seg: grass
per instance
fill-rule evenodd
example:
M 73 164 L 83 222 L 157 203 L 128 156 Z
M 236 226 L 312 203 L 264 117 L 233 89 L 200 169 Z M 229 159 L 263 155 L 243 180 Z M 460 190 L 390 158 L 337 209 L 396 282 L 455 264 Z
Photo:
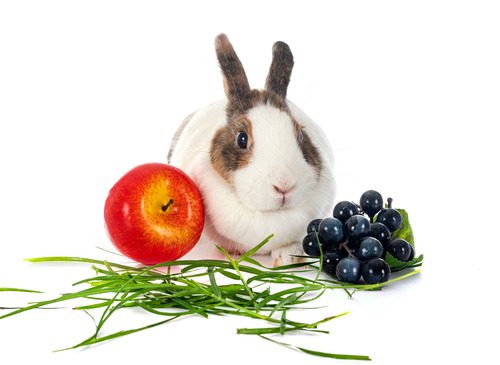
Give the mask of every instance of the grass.
M 233 258 L 221 246 L 215 246 L 224 256 L 225 260 L 176 260 L 140 268 L 107 261 L 79 257 L 57 256 L 26 259 L 31 263 L 54 262 L 89 264 L 96 274 L 78 281 L 72 286 L 85 288 L 51 299 L 32 303 L 24 307 L 14 309 L 0 317 L 2 319 L 53 304 L 71 300 L 86 301 L 73 309 L 85 312 L 95 318 L 90 312 L 100 311 L 95 330 L 89 337 L 77 344 L 57 351 L 80 348 L 125 336 L 167 323 L 183 316 L 199 315 L 207 318 L 212 315 L 243 316 L 262 321 L 266 326 L 251 328 L 238 328 L 235 333 L 245 335 L 257 335 L 264 339 L 288 348 L 315 356 L 340 359 L 370 360 L 369 356 L 361 355 L 325 353 L 281 342 L 266 336 L 300 331 L 322 333 L 329 333 L 318 328 L 322 324 L 347 314 L 343 313 L 330 316 L 311 323 L 296 321 L 289 318 L 288 312 L 295 309 L 308 309 L 303 306 L 321 297 L 325 291 L 339 289 L 351 296 L 355 290 L 374 290 L 417 274 L 419 270 L 410 271 L 384 283 L 367 285 L 343 283 L 332 279 L 324 279 L 321 273 L 322 259 L 308 259 L 305 263 L 285 265 L 278 267 L 266 267 L 251 257 L 271 239 L 271 235 L 238 258 Z M 113 314 L 119 309 L 137 307 L 163 319 L 152 324 L 137 328 L 124 330 L 101 336 L 102 329 Z M 32 290 L 0 287 L 0 291 L 18 291 L 40 293 Z M 172 272 L 172 267 L 181 268 Z

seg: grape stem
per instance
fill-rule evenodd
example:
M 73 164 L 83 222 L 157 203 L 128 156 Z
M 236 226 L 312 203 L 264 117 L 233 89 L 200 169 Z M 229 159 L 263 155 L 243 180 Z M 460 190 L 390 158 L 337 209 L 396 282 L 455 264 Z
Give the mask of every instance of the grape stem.
M 358 204 L 354 202 L 352 202 L 358 209 L 358 214 L 364 215 L 365 213 L 359 204 Z
M 390 197 L 388 197 L 387 200 L 388 208 L 392 208 L 392 203 L 393 199 Z
M 348 241 L 346 240 L 340 244 L 339 247 L 339 248 L 343 248 L 348 254 L 348 256 L 353 257 L 354 257 L 353 251 L 348 245 Z

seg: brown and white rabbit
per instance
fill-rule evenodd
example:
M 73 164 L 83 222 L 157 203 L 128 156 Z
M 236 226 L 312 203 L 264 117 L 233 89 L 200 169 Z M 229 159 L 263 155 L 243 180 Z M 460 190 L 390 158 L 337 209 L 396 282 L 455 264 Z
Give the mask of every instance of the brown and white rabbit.
M 215 39 L 215 49 L 222 72 L 225 92 L 227 99 L 216 102 L 193 113 L 184 121 L 174 136 L 168 156 L 169 163 L 182 169 L 195 181 L 203 196 L 207 219 L 202 238 L 218 244 L 235 253 L 245 252 L 273 232 L 273 239 L 259 251 L 264 254 L 270 253 L 276 265 L 288 263 L 295 261 L 292 255 L 303 255 L 302 240 L 308 222 L 315 218 L 327 216 L 332 208 L 334 195 L 334 180 L 332 172 L 333 157 L 328 139 L 319 127 L 295 105 L 285 98 L 294 62 L 289 46 L 282 42 L 276 42 L 273 47 L 273 57 L 264 90 L 251 89 L 243 67 L 226 35 L 222 34 Z

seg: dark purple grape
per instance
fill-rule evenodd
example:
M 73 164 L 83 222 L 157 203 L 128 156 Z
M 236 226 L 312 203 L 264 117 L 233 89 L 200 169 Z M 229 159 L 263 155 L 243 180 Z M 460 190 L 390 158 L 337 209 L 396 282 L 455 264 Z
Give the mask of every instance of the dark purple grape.
M 347 201 L 341 201 L 335 205 L 333 212 L 333 217 L 337 218 L 338 219 L 343 223 L 345 223 L 351 216 L 359 214 L 359 209 L 354 203 Z
M 402 217 L 400 213 L 395 209 L 391 208 L 385 208 L 381 210 L 377 216 L 376 221 L 377 222 L 384 224 L 391 232 L 393 232 L 400 228 L 402 223 Z
M 401 238 L 397 238 L 389 242 L 387 250 L 396 259 L 404 262 L 409 261 L 409 259 L 413 250 L 409 242 Z
M 324 253 L 323 259 L 322 270 L 326 273 L 330 275 L 335 275 L 338 262 L 343 258 L 346 257 L 346 253 L 340 250 L 335 250 L 333 251 L 328 251 Z
M 346 257 L 341 259 L 337 265 L 336 270 L 336 275 L 337 279 L 343 282 L 353 283 L 357 283 L 359 281 L 361 274 L 361 264 L 359 260 L 354 257 Z
M 315 219 L 310 222 L 307 227 L 307 233 L 316 232 L 318 232 L 318 229 L 319 223 L 323 220 L 319 218 L 320 219 Z
M 410 243 L 410 246 L 409 246 L 411 250 L 410 255 L 411 256 L 409 256 L 407 261 L 409 261 L 413 260 L 415 256 L 415 252 L 413 247 Z
M 329 217 L 324 219 L 320 222 L 319 227 L 318 234 L 322 243 L 329 248 L 335 248 L 344 238 L 344 234 L 343 225 L 341 221 L 336 218 Z
M 370 229 L 368 235 L 375 238 L 380 241 L 380 242 L 386 249 L 386 246 L 390 239 L 390 234 L 391 234 L 389 230 L 384 224 L 377 222 L 370 224 Z
M 371 218 L 383 208 L 383 201 L 382 197 L 380 193 L 374 190 L 368 190 L 361 195 L 360 201 L 360 205 L 363 211 Z
M 374 284 L 384 282 L 388 280 L 391 272 L 390 268 L 386 261 L 380 258 L 374 258 L 363 264 L 361 268 L 362 274 L 364 281 L 368 284 Z
M 360 215 L 354 215 L 348 219 L 345 223 L 345 233 L 349 241 L 354 241 L 368 235 L 370 227 L 370 223 L 368 219 L 364 216 Z
M 383 254 L 384 249 L 381 243 L 374 237 L 367 236 L 360 239 L 359 244 L 355 252 L 356 257 L 363 261 L 368 260 L 375 258 L 381 258 Z
M 307 255 L 316 257 L 320 256 L 320 250 L 318 242 L 316 232 L 313 232 L 306 235 L 303 240 L 302 245 L 304 251 Z

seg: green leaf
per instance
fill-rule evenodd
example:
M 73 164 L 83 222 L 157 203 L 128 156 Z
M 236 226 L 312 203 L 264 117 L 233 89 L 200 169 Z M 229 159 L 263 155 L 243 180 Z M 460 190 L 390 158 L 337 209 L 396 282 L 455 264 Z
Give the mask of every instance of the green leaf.
M 409 221 L 409 217 L 407 212 L 403 209 L 395 209 L 401 214 L 402 218 L 402 224 L 400 228 L 393 233 L 393 238 L 401 238 L 406 240 L 407 241 L 415 248 L 414 241 L 414 237 L 412 229 Z
M 423 255 L 421 255 L 408 262 L 404 262 L 398 261 L 399 264 L 395 264 L 397 265 L 391 267 L 391 272 L 395 272 L 403 270 L 408 268 L 412 268 L 421 266 L 423 261 Z
M 402 223 L 401 227 L 392 234 L 392 239 L 399 238 L 403 239 L 410 243 L 415 251 L 414 234 L 409 220 L 409 216 L 405 209 L 397 209 L 399 211 L 402 217 Z M 420 266 L 423 259 L 423 255 L 418 256 L 418 258 L 416 254 L 414 259 L 408 262 L 403 262 L 396 259 L 391 254 L 387 253 L 385 259 L 391 268 L 391 271 L 395 272 L 406 268 Z

